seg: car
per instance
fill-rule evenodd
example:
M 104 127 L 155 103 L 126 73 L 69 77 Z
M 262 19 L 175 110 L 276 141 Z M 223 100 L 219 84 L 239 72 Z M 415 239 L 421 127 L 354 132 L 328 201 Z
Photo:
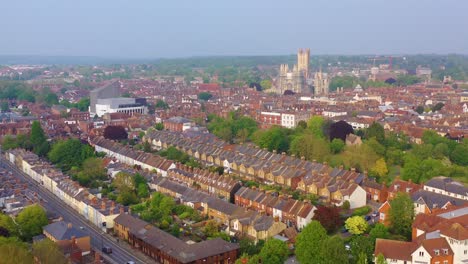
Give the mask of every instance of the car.
M 379 212 L 377 211 L 376 211 L 372 213 L 372 216 L 375 217 L 379 216 Z
M 370 221 L 371 220 L 371 216 L 370 215 L 366 215 L 365 218 L 366 221 Z
M 106 246 L 102 248 L 102 251 L 107 254 L 111 254 L 112 252 L 112 248 L 108 246 Z
M 135 264 L 135 262 L 133 261 L 127 261 L 126 264 Z
M 84 227 L 82 226 L 78 227 L 82 230 L 84 230 Z

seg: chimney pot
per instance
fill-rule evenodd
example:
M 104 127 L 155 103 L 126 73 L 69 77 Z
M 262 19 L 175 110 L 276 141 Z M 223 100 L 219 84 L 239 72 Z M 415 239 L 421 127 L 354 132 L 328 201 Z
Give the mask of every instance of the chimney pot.
M 68 223 L 67 226 L 68 229 L 71 229 L 72 227 L 72 223 Z

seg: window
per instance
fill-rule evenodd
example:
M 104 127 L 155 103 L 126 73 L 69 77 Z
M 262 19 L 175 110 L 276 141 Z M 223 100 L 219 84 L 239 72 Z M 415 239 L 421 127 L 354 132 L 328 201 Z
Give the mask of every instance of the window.
M 424 256 L 424 252 L 422 251 L 420 251 L 419 254 L 420 257 L 423 257 Z
M 436 256 L 440 255 L 440 251 L 436 249 L 435 251 L 434 249 L 434 252 Z
M 436 261 L 435 264 L 440 264 L 440 262 L 438 261 Z
M 443 253 L 445 254 L 448 254 L 448 249 L 443 249 Z
M 443 264 L 448 264 L 448 260 L 444 260 Z
M 468 250 L 464 250 L 464 251 L 465 256 L 468 252 Z

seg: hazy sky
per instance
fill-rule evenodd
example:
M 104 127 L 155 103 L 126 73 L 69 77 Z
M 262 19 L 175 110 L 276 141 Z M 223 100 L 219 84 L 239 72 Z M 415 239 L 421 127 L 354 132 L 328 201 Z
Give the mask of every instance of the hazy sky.
M 468 0 L 306 0 L 302 1 L 288 0 L 190 0 L 184 1 L 170 0 L 35 0 L 0 0 L 0 55 L 64 55 L 141 58 L 178 57 L 208 55 L 263 55 L 292 54 L 300 47 L 309 47 L 312 54 L 449 53 L 468 53 Z

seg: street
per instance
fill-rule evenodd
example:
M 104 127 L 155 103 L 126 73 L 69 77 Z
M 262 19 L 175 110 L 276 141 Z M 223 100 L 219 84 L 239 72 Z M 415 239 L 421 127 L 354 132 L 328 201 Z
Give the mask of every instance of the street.
M 91 238 L 91 244 L 95 251 L 101 252 L 101 254 L 106 255 L 100 251 L 104 245 L 111 247 L 113 252 L 107 255 L 113 262 L 120 264 L 124 264 L 129 261 L 133 261 L 136 263 L 151 263 L 151 260 L 145 256 L 137 256 L 143 254 L 139 252 L 136 255 L 125 241 L 118 242 L 115 238 L 105 233 L 89 222 L 81 215 L 76 212 L 64 202 L 56 197 L 56 196 L 33 180 L 9 162 L 1 155 L 0 161 L 3 167 L 10 169 L 13 173 L 27 182 L 31 190 L 39 194 L 45 201 L 43 205 L 45 209 L 53 212 L 64 219 L 64 221 L 72 223 L 74 227 L 79 228 L 83 227 L 83 231 L 87 232 Z

